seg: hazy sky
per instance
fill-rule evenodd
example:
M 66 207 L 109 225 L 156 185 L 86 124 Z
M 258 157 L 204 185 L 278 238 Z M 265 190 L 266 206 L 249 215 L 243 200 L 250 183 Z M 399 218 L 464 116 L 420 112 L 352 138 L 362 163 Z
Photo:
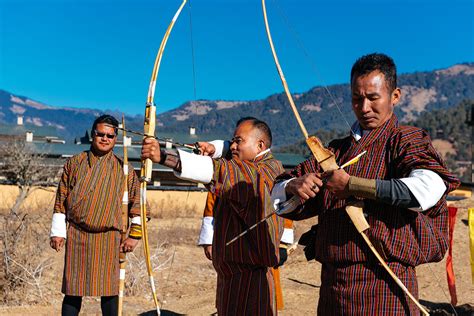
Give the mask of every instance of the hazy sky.
M 50 105 L 120 110 L 132 114 L 142 114 L 154 59 L 165 30 L 182 0 L 0 0 L 0 88 Z M 375 51 L 387 53 L 394 58 L 401 73 L 430 70 L 447 67 L 457 63 L 474 61 L 474 0 L 455 0 L 443 1 L 429 0 L 375 1 L 361 0 L 334 1 L 266 0 L 274 41 L 291 90 L 295 92 L 305 92 L 313 86 L 347 82 L 351 64 L 361 55 Z M 166 48 L 158 80 L 155 100 L 160 112 L 174 108 L 187 101 L 195 99 L 246 100 L 259 99 L 282 91 L 265 34 L 260 0 L 192 0 L 192 7 L 187 6 L 178 20 Z M 193 59 L 196 81 L 193 80 Z

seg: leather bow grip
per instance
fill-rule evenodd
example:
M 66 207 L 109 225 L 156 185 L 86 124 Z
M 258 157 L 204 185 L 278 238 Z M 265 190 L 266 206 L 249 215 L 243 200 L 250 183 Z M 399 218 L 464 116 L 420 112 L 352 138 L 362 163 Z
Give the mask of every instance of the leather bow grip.
M 144 129 L 144 135 L 148 135 L 143 138 L 150 137 L 154 137 L 155 126 L 156 108 L 153 104 L 147 103 L 145 112 Z M 151 159 L 146 159 L 142 161 L 141 176 L 141 181 L 150 182 L 152 177 L 152 169 L 153 163 Z

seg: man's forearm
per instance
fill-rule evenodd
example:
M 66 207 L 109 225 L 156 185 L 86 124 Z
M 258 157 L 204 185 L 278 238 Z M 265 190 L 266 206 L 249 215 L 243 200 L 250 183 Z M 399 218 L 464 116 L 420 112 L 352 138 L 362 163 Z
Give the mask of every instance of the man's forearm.
M 164 150 L 161 150 L 161 158 L 159 164 L 163 165 L 172 169 L 178 172 L 181 172 L 181 162 L 179 156 L 178 156 L 174 154 L 168 153 Z

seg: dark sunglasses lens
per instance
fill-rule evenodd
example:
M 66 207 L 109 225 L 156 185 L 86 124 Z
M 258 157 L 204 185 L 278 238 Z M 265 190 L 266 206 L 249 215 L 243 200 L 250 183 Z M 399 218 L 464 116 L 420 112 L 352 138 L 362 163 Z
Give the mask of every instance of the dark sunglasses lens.
M 95 133 L 97 137 L 101 138 L 105 136 L 109 139 L 111 139 L 115 138 L 115 135 L 105 134 L 107 133 L 101 133 L 96 131 Z

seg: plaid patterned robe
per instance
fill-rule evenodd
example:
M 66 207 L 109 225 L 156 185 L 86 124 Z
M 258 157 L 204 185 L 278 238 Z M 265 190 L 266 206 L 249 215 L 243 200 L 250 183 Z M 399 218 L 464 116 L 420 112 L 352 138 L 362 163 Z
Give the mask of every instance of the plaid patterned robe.
M 318 313 L 322 315 L 342 315 L 419 314 L 418 309 L 406 296 L 379 264 L 351 222 L 345 211 L 345 200 L 339 200 L 327 190 L 322 190 L 317 197 L 306 202 L 304 206 L 288 217 L 298 220 L 318 215 L 318 226 L 315 244 L 316 259 L 322 263 L 322 283 L 318 308 Z M 416 266 L 424 263 L 440 261 L 448 248 L 448 215 L 445 196 L 435 206 L 424 212 L 417 212 L 384 204 L 371 200 L 365 200 L 364 212 L 370 227 L 366 233 L 379 252 L 386 257 L 389 265 L 413 295 L 417 296 Z M 357 164 L 350 166 L 346 169 L 348 174 L 360 177 L 374 179 L 390 179 L 407 177 L 413 169 L 426 169 L 436 172 L 443 180 L 447 188 L 445 195 L 459 185 L 459 180 L 449 173 L 440 157 L 433 147 L 427 133 L 415 127 L 399 126 L 397 118 L 394 114 L 383 126 L 369 132 L 357 143 L 352 136 L 333 141 L 329 146 L 335 152 L 338 165 L 342 164 L 363 151 L 368 151 Z M 280 178 L 289 178 L 320 170 L 315 160 L 311 158 L 297 166 L 291 173 Z
M 270 270 L 273 271 L 272 272 L 275 289 L 277 308 L 279 310 L 283 310 L 284 307 L 283 296 L 280 279 L 280 273 L 279 268 L 274 268 Z M 208 192 L 206 203 L 203 213 L 203 217 L 214 217 L 214 207 L 216 199 L 216 196 L 210 192 Z M 283 227 L 286 229 L 293 229 L 293 221 L 288 219 L 283 219 Z M 279 221 L 283 218 L 278 217 Z
M 58 189 L 54 208 L 54 212 L 65 213 L 68 224 L 62 291 L 65 295 L 84 296 L 107 296 L 118 295 L 119 275 L 119 255 L 121 218 L 121 206 L 124 189 L 123 184 L 123 162 L 112 151 L 99 159 L 89 150 L 72 157 L 66 162 Z M 140 216 L 138 179 L 135 172 L 129 172 L 129 216 Z
M 241 232 L 273 211 L 270 195 L 275 177 L 285 171 L 280 162 L 274 159 L 271 153 L 267 153 L 251 161 L 243 161 L 236 159 L 227 160 L 223 159 L 214 160 L 214 176 L 209 188 L 217 197 L 214 213 L 213 263 L 218 275 L 217 285 L 216 306 L 218 315 L 277 315 L 273 277 L 270 268 L 276 265 L 279 261 L 279 242 L 283 228 L 283 222 L 275 216 L 229 246 L 224 245 L 230 240 Z

